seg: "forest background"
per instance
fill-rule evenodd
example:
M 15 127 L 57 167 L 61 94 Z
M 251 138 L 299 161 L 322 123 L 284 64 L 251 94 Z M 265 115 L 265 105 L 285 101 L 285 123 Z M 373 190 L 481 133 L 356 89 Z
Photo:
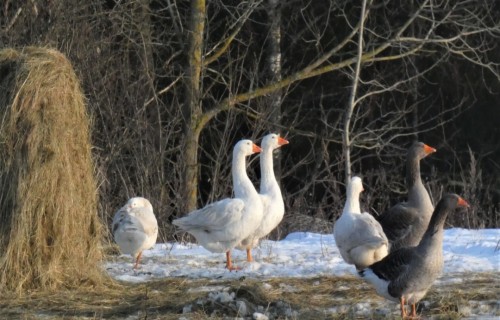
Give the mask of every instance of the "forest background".
M 99 184 L 99 214 L 108 225 L 114 213 L 129 197 L 140 195 L 151 200 L 160 225 L 160 236 L 163 241 L 173 238 L 171 220 L 205 204 L 232 194 L 230 166 L 233 145 L 241 138 L 259 139 L 268 132 L 279 132 L 291 142 L 276 153 L 276 165 L 286 205 L 285 219 L 273 236 L 278 238 L 296 229 L 327 232 L 341 212 L 345 198 L 345 181 L 352 174 L 362 175 L 365 185 L 361 206 L 374 214 L 381 213 L 390 205 L 407 197 L 404 179 L 406 150 L 414 139 L 421 141 L 439 150 L 421 162 L 422 177 L 435 203 L 444 192 L 457 192 L 471 203 L 469 214 L 449 217 L 447 225 L 470 228 L 500 227 L 500 4 L 496 1 L 481 0 L 429 1 L 300 1 L 260 1 L 86 0 L 3 0 L 0 9 L 0 47 L 44 46 L 59 49 L 72 62 L 87 98 L 88 113 L 91 117 L 93 152 Z M 260 174 L 257 157 L 250 157 L 248 172 L 257 186 Z

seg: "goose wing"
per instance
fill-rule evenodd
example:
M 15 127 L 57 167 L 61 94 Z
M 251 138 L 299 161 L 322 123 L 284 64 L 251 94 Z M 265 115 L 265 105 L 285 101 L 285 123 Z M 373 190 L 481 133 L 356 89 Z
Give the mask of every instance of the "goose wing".
M 383 229 L 383 231 L 387 237 L 390 242 L 397 242 L 407 237 L 413 231 L 414 225 L 418 222 L 419 218 L 418 213 L 416 209 L 408 206 L 404 203 L 401 203 L 394 206 L 385 213 L 383 215 L 379 216 L 378 220 Z
M 213 203 L 192 212 L 186 216 L 175 220 L 172 223 L 177 226 L 186 231 L 195 229 L 216 230 L 222 230 L 229 224 L 241 220 L 245 206 L 244 200 L 238 199 L 225 199 Z

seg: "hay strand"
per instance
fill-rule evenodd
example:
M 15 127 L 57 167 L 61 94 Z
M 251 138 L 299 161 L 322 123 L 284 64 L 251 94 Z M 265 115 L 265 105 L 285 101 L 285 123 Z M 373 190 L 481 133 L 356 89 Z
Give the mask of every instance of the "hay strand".
M 101 238 L 102 226 L 97 214 L 97 185 L 92 164 L 89 125 L 89 118 L 86 112 L 84 97 L 74 70 L 64 55 L 53 49 L 29 47 L 21 51 L 5 49 L 0 52 L 0 290 L 20 293 L 30 290 L 67 288 L 98 285 L 107 279 L 100 270 L 102 259 Z

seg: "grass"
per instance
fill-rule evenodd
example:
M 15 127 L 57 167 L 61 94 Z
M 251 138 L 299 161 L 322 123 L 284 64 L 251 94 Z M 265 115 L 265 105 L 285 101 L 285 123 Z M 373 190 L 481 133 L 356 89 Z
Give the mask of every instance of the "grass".
M 181 316 L 183 308 L 188 305 L 192 305 L 192 312 L 188 314 L 189 319 L 205 319 L 210 316 L 214 319 L 221 319 L 239 316 L 238 311 L 233 304 L 207 300 L 208 292 L 223 291 L 234 294 L 234 300 L 244 301 L 252 310 L 269 311 L 280 319 L 359 319 L 368 318 L 377 319 L 398 318 L 398 306 L 394 303 L 388 302 L 376 295 L 369 285 L 354 277 L 277 278 L 257 279 L 243 277 L 236 280 L 221 280 L 172 278 L 140 284 L 123 284 L 107 290 L 58 291 L 51 293 L 33 293 L 21 297 L 11 296 L 3 297 L 0 303 L 1 314 L 11 319 L 38 319 L 42 318 L 61 319 L 177 319 Z M 459 283 L 443 283 L 434 286 L 420 305 L 419 312 L 425 316 L 434 319 L 459 319 L 463 317 L 464 306 L 470 309 L 479 308 L 473 301 L 482 301 L 493 312 L 500 316 L 498 297 L 500 278 L 500 273 L 486 273 L 472 276 Z M 369 307 L 368 313 L 359 313 L 359 305 Z M 285 308 L 293 312 L 286 316 Z

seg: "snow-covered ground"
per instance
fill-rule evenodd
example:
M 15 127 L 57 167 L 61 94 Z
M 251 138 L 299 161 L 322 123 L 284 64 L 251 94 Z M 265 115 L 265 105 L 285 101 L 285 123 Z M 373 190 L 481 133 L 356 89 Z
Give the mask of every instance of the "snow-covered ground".
M 277 301 L 273 307 L 262 305 L 254 305 L 237 297 L 234 290 L 222 284 L 224 280 L 254 278 L 262 281 L 262 286 L 272 286 L 268 282 L 273 278 L 279 278 L 279 291 L 296 290 L 286 279 L 293 278 L 312 278 L 320 276 L 357 276 L 354 267 L 345 263 L 340 256 L 332 234 L 320 234 L 299 232 L 290 234 L 281 241 L 262 241 L 259 247 L 253 250 L 254 262 L 246 263 L 246 252 L 234 250 L 233 262 L 243 270 L 231 272 L 225 269 L 225 255 L 212 253 L 195 244 L 166 243 L 157 245 L 151 250 L 144 251 L 142 264 L 137 271 L 132 269 L 133 264 L 131 256 L 117 256 L 105 264 L 108 273 L 117 280 L 133 283 L 138 283 L 170 277 L 182 277 L 190 279 L 210 279 L 210 287 L 197 287 L 188 290 L 207 291 L 207 296 L 194 302 L 186 301 L 181 319 L 190 319 L 189 315 L 197 306 L 205 312 L 214 306 L 224 306 L 228 310 L 236 310 L 240 319 L 271 319 L 283 317 L 294 319 L 301 319 L 300 310 L 295 310 L 284 301 Z M 459 286 L 475 278 L 497 279 L 500 272 L 500 229 L 469 230 L 454 228 L 445 231 L 443 248 L 445 261 L 445 265 L 442 276 L 434 284 L 435 290 L 446 290 L 453 286 Z M 350 301 L 346 298 L 339 298 L 339 304 L 321 311 L 320 316 L 328 315 L 349 314 L 356 318 L 389 317 L 397 317 L 399 310 L 396 304 L 390 304 L 383 299 L 360 302 Z M 485 288 L 489 294 L 487 299 L 458 304 L 458 311 L 464 319 L 492 319 L 499 315 L 500 298 L 494 289 Z M 431 315 L 436 311 L 431 309 L 431 303 L 425 299 L 419 304 L 423 305 L 422 314 Z
M 255 261 L 251 263 L 246 263 L 246 253 L 238 250 L 233 251 L 233 262 L 243 270 L 231 272 L 225 269 L 225 255 L 210 252 L 195 244 L 186 244 L 174 243 L 156 244 L 154 248 L 143 253 L 142 263 L 137 271 L 132 270 L 133 263 L 131 256 L 121 256 L 106 263 L 105 267 L 109 274 L 116 279 L 128 282 L 144 282 L 149 280 L 170 277 L 204 278 L 217 279 L 238 278 L 243 276 L 256 278 L 289 277 L 339 276 L 356 274 L 354 267 L 345 263 L 340 256 L 332 234 L 301 233 L 290 233 L 286 238 L 280 241 L 262 241 L 259 248 L 254 249 L 253 255 Z M 488 272 L 500 272 L 500 229 L 489 229 L 473 230 L 453 228 L 445 231 L 443 248 L 445 261 L 443 279 L 450 274 L 467 272 L 471 273 Z

